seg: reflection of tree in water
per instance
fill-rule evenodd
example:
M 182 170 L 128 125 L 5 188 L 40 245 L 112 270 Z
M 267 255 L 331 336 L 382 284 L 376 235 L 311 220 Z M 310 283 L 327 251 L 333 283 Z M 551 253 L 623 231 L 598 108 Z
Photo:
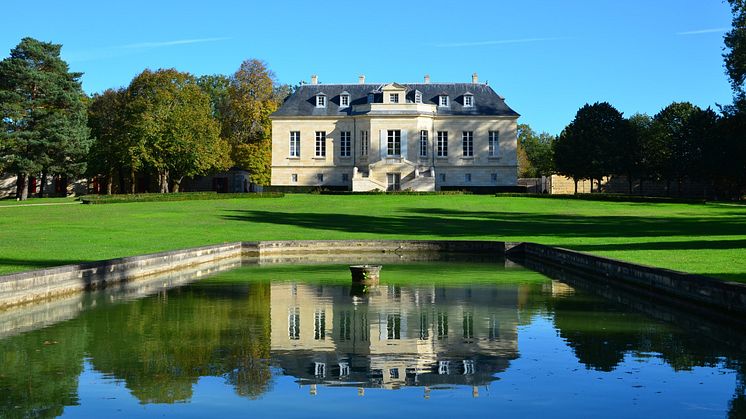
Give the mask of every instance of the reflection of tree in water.
M 554 313 L 555 325 L 561 336 L 573 350 L 578 360 L 589 368 L 601 371 L 612 371 L 622 362 L 627 354 L 642 357 L 656 354 L 676 371 L 688 371 L 695 367 L 724 367 L 737 371 L 735 394 L 729 404 L 729 418 L 746 417 L 746 373 L 742 348 L 746 346 L 746 340 L 740 334 L 697 315 L 688 315 L 678 309 L 657 305 L 656 310 L 664 318 L 676 319 L 687 323 L 682 324 L 655 322 L 629 308 L 583 293 L 552 299 L 546 303 Z M 701 333 L 694 332 L 685 326 L 696 324 L 710 335 L 704 339 Z
M 104 308 L 91 320 L 89 345 L 92 365 L 98 370 L 124 380 L 131 391 L 142 403 L 169 403 L 190 399 L 193 386 L 201 376 L 225 376 L 235 386 L 238 394 L 253 397 L 260 396 L 268 388 L 270 376 L 268 365 L 262 361 L 269 357 L 269 288 L 267 284 L 251 284 L 221 295 L 214 295 L 210 287 L 197 285 L 170 291 L 159 296 Z
M 8 338 L 0 342 L 0 418 L 53 417 L 61 415 L 65 406 L 78 404 L 77 393 L 78 379 L 83 369 L 83 358 L 85 342 L 85 328 L 77 321 L 69 321 L 54 327 L 35 331 Z

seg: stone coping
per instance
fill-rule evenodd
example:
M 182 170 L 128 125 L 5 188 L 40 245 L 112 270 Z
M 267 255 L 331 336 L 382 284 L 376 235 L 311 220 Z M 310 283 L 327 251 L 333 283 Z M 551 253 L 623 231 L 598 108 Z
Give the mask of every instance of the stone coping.
M 653 293 L 697 302 L 735 313 L 746 313 L 746 284 L 723 281 L 708 277 L 641 265 L 559 248 L 532 243 L 521 243 L 494 241 L 426 240 L 327 240 L 291 241 L 262 241 L 226 243 L 94 262 L 88 262 L 0 276 L 0 308 L 13 306 L 152 277 L 226 259 L 233 259 L 250 263 L 273 263 L 354 261 L 357 254 L 376 255 L 380 259 L 399 260 L 434 260 L 431 255 L 453 253 L 472 256 L 528 258 L 570 269 L 580 270 L 617 284 L 631 285 Z

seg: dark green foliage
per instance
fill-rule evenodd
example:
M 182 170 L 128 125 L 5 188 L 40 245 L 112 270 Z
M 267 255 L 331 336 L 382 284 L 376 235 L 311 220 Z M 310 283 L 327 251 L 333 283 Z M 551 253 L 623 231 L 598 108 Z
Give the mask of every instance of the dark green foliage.
M 574 119 L 562 132 L 555 144 L 554 150 L 556 171 L 575 180 L 577 190 L 577 180 L 582 179 L 599 179 L 614 172 L 618 165 L 618 149 L 623 142 L 628 130 L 626 121 L 620 112 L 605 101 L 591 105 L 587 104 L 578 111 Z
M 746 81 L 746 0 L 727 0 L 730 4 L 733 15 L 731 30 L 725 35 L 724 40 L 726 51 L 723 56 L 725 61 L 726 72 L 730 79 L 732 87 L 737 96 L 744 97 L 744 84 Z
M 93 141 L 88 158 L 88 176 L 104 175 L 106 193 L 111 194 L 114 181 L 114 174 L 117 170 L 121 177 L 141 166 L 134 148 L 128 143 L 130 137 L 126 135 L 125 103 L 126 93 L 124 89 L 109 89 L 100 94 L 95 94 L 92 98 L 88 108 L 88 122 Z
M 235 199 L 268 198 L 280 198 L 284 196 L 284 193 L 274 192 L 248 193 L 228 193 L 206 192 L 189 192 L 185 193 L 147 194 L 134 194 L 105 196 L 95 195 L 87 195 L 79 199 L 85 204 L 104 204 L 119 203 L 142 202 L 181 201 L 206 200 Z
M 87 125 L 85 97 L 79 80 L 82 74 L 70 72 L 67 65 L 60 57 L 61 45 L 38 41 L 32 38 L 24 38 L 11 52 L 10 56 L 0 62 L 0 149 L 0 161 L 4 169 L 19 175 L 19 199 L 25 199 L 27 195 L 26 180 L 28 176 L 42 173 L 42 177 L 51 174 L 78 176 L 84 172 L 87 153 L 90 146 Z

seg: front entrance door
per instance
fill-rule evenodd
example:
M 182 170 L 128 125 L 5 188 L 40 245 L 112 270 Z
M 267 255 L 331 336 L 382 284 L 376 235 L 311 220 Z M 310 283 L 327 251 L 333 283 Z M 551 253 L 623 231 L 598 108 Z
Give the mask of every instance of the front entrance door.
M 400 190 L 400 173 L 387 173 L 387 191 L 396 191 Z

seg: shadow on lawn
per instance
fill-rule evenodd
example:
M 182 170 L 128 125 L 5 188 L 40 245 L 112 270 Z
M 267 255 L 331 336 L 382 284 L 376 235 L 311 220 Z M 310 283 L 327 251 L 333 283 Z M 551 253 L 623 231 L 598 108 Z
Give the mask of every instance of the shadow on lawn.
M 336 214 L 300 212 L 295 213 L 251 210 L 234 210 L 223 217 L 229 220 L 254 222 L 294 226 L 312 229 L 401 236 L 486 237 L 528 237 L 532 236 L 547 237 L 602 238 L 606 237 L 623 238 L 666 236 L 735 236 L 746 235 L 746 222 L 743 218 L 729 217 L 698 217 L 676 218 L 625 216 L 610 216 L 548 215 L 529 213 L 444 210 L 439 208 L 409 210 L 405 213 L 384 215 Z M 688 242 L 680 241 L 679 246 L 687 246 Z M 561 241 L 553 244 L 563 246 Z M 670 248 L 680 248 L 673 244 Z
M 746 236 L 746 219 L 742 217 L 705 216 L 687 217 L 645 217 L 629 215 L 595 216 L 569 215 L 565 214 L 549 215 L 529 213 L 443 210 L 439 208 L 397 211 L 386 215 L 337 214 L 302 212 L 281 212 L 250 210 L 233 210 L 222 217 L 228 220 L 284 225 L 309 229 L 416 238 L 420 236 L 439 236 L 447 238 L 472 237 L 496 238 L 547 237 L 546 243 L 581 251 L 648 250 L 746 249 L 746 239 L 736 238 L 729 240 L 727 236 Z M 650 241 L 651 237 L 699 236 L 717 238 L 713 240 Z M 577 243 L 581 238 L 598 239 L 629 239 L 630 243 Z M 725 274 L 711 272 L 707 275 L 746 282 L 746 272 Z M 636 237 L 646 241 L 637 242 Z
M 0 266 L 6 267 L 7 266 L 15 266 L 29 268 L 44 268 L 60 266 L 64 265 L 81 263 L 81 260 L 63 260 L 51 259 L 29 260 L 16 259 L 4 258 L 0 258 Z M 0 275 L 4 275 L 1 272 Z

